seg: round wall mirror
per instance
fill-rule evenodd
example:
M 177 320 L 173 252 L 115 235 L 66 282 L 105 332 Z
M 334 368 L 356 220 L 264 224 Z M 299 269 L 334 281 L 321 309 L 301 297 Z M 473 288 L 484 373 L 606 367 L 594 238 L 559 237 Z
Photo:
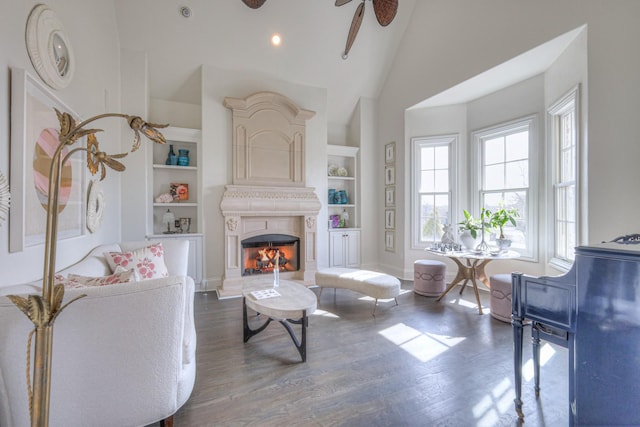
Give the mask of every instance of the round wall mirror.
M 66 44 L 64 40 L 61 36 L 59 32 L 54 32 L 52 39 L 52 52 L 56 66 L 57 72 L 60 77 L 64 77 L 68 73 L 69 67 L 69 51 Z
M 62 24 L 53 11 L 43 4 L 38 4 L 32 10 L 27 21 L 26 34 L 26 42 L 28 54 L 35 69 L 38 74 L 46 84 L 55 89 L 61 89 L 67 87 L 72 80 L 75 67 L 73 49 L 64 31 Z

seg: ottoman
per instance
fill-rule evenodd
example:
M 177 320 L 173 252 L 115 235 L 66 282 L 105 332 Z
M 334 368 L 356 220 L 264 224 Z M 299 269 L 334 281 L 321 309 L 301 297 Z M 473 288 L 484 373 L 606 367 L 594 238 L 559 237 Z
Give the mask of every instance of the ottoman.
M 496 319 L 505 322 L 511 322 L 512 306 L 512 278 L 511 274 L 497 274 L 490 277 L 490 306 L 491 316 Z
M 444 292 L 446 287 L 445 275 L 446 271 L 446 265 L 444 262 L 433 260 L 418 260 L 414 262 L 414 292 L 420 295 L 427 296 L 438 296 Z

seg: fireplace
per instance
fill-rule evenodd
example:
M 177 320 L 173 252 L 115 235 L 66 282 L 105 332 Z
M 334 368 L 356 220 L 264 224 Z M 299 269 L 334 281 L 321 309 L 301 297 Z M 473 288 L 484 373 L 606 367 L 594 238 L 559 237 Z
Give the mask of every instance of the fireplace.
M 248 276 L 257 274 L 272 273 L 277 266 L 279 272 L 299 271 L 299 245 L 300 239 L 294 236 L 275 234 L 269 234 L 267 235 L 261 235 L 246 239 L 241 242 L 242 246 L 242 276 Z
M 313 283 L 317 265 L 317 219 L 321 204 L 313 187 L 306 187 L 305 145 L 306 131 L 306 122 L 316 114 L 312 111 L 300 108 L 289 98 L 273 92 L 259 92 L 244 98 L 224 98 L 224 105 L 232 110 L 232 184 L 226 186 L 219 206 L 224 218 L 224 274 L 221 287 L 216 288 L 220 297 L 241 295 L 243 284 L 265 282 L 265 273 L 273 272 L 275 249 L 279 249 L 286 262 L 279 266 L 280 279 L 292 280 L 308 285 Z

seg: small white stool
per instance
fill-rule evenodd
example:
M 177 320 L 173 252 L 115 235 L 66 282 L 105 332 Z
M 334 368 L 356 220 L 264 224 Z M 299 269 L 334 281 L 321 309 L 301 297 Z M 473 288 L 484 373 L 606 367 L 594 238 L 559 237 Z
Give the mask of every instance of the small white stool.
M 496 319 L 501 321 L 511 323 L 512 303 L 512 278 L 511 274 L 497 274 L 490 277 L 490 304 L 491 316 Z
M 446 287 L 446 283 L 445 279 L 446 275 L 446 265 L 444 262 L 433 260 L 418 260 L 414 262 L 414 292 L 420 295 L 427 296 L 438 296 L 444 292 Z

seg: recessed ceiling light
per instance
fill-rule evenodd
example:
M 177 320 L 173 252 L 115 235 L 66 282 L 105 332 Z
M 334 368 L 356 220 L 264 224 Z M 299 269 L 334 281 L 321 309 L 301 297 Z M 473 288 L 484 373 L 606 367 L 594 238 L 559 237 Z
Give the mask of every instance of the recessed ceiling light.
M 281 37 L 278 33 L 274 33 L 271 38 L 271 42 L 273 46 L 278 46 L 280 45 L 282 41 Z

